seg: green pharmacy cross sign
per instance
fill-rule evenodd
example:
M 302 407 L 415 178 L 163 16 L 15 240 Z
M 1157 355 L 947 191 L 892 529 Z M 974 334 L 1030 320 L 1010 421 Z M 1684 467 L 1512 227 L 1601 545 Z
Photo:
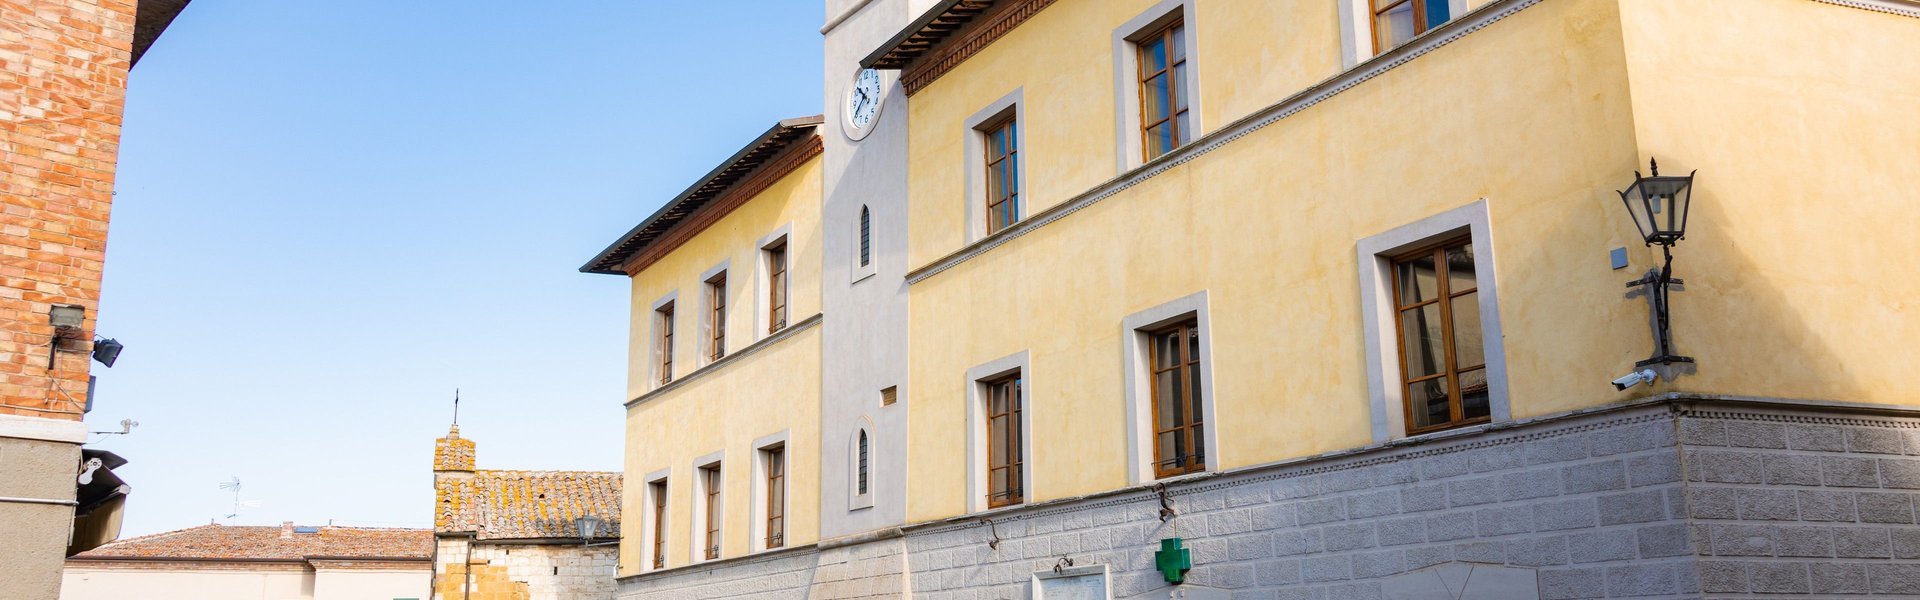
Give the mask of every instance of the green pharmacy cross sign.
M 1184 575 L 1192 566 L 1190 551 L 1182 547 L 1182 539 L 1176 537 L 1161 540 L 1161 549 L 1154 554 L 1156 569 L 1161 571 L 1166 581 L 1173 584 L 1178 584 L 1184 582 Z

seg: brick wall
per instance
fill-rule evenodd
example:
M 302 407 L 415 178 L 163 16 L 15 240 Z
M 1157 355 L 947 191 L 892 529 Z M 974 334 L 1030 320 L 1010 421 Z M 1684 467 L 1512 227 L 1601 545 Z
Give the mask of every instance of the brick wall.
M 0 0 L 0 414 L 80 419 L 90 361 L 87 355 L 98 301 L 134 21 L 135 0 Z M 77 304 L 88 311 L 83 339 L 67 343 L 51 375 L 47 368 L 47 347 L 53 331 L 46 314 L 53 304 Z
M 1848 594 L 1899 595 L 1920 593 L 1920 530 L 1915 517 L 1916 491 L 1920 491 L 1920 422 L 1901 418 L 1758 411 L 1691 410 L 1683 421 L 1689 512 L 1701 553 L 1700 570 L 1703 590 L 1714 597 L 1763 597 Z

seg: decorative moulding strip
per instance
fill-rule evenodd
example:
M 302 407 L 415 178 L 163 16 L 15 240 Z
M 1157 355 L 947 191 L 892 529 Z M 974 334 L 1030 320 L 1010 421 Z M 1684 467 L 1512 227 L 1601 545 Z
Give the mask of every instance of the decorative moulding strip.
M 684 574 L 707 573 L 722 567 L 737 567 L 764 563 L 818 553 L 820 549 L 816 543 L 779 548 L 740 556 L 707 560 L 691 564 L 652 570 L 615 578 L 616 582 L 622 583 L 671 577 Z
M 1909 0 L 1813 0 L 1817 2 L 1858 9 L 1915 18 L 1920 18 L 1920 3 Z
M 703 377 L 764 348 L 794 336 L 800 331 L 812 328 L 822 321 L 822 313 L 816 313 L 811 316 L 709 364 L 702 367 L 685 376 L 677 378 L 667 384 L 644 393 L 627 402 L 624 406 L 631 408 Z
M 1020 0 L 1015 4 L 998 12 L 960 38 L 952 41 L 939 53 L 921 59 L 903 72 L 902 81 L 906 95 L 911 96 L 975 55 L 992 43 L 1007 34 L 1043 9 L 1053 4 L 1056 0 Z
M 662 258 L 757 195 L 823 152 L 823 140 L 818 134 L 813 134 L 801 145 L 788 149 L 779 157 L 761 167 L 718 197 L 699 209 L 677 226 L 629 260 L 623 269 L 631 276 Z
M 1424 34 L 1409 43 L 1383 53 L 1335 76 L 1315 84 L 1279 102 L 1227 125 L 1195 141 L 1084 192 L 1073 198 L 910 272 L 906 277 L 909 284 L 917 283 L 1034 230 L 1045 226 L 1182 164 L 1186 163 L 1335 96 L 1353 87 L 1539 3 L 1544 0 L 1496 0 Z

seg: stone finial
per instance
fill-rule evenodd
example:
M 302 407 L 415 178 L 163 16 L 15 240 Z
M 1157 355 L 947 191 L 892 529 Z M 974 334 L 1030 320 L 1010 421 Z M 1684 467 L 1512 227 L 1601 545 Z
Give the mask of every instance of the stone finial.
M 454 471 L 473 472 L 475 463 L 475 445 L 473 441 L 461 438 L 459 434 L 458 425 L 453 425 L 447 436 L 437 439 L 434 456 L 434 471 Z

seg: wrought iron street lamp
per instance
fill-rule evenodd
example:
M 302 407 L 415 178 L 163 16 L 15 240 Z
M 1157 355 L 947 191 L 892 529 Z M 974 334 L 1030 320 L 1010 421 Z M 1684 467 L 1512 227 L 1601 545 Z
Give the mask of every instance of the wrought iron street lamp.
M 1672 276 L 1672 248 L 1685 234 L 1695 171 L 1685 176 L 1659 176 L 1656 161 L 1650 160 L 1650 176 L 1643 176 L 1636 170 L 1636 181 L 1626 190 L 1618 192 L 1646 245 L 1660 245 L 1663 255 L 1663 263 L 1660 269 L 1627 284 L 1629 288 L 1647 286 L 1655 316 L 1655 345 L 1653 357 L 1637 362 L 1636 366 L 1693 362 L 1692 358 L 1674 354 L 1672 348 L 1668 294 L 1672 284 L 1685 282 Z

